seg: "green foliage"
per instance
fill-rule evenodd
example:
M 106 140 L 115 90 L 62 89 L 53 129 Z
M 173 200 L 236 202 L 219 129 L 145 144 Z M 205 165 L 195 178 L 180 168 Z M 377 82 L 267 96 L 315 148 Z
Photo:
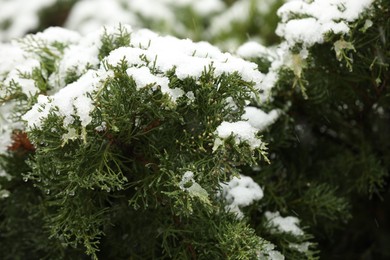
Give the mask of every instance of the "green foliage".
M 274 164 L 261 166 L 262 177 L 256 177 L 259 183 L 268 183 L 263 202 L 268 207 L 272 205 L 283 212 L 295 212 L 303 222 L 310 226 L 310 230 L 320 242 L 321 256 L 325 259 L 353 259 L 363 256 L 377 258 L 389 256 L 381 244 L 389 242 L 387 230 L 371 224 L 366 228 L 361 228 L 368 219 L 375 219 L 378 226 L 388 226 L 382 216 L 387 214 L 388 210 L 389 150 L 388 119 L 389 83 L 389 4 L 385 1 L 377 1 L 376 6 L 376 15 L 370 17 L 374 25 L 365 28 L 366 20 L 362 19 L 354 25 L 353 30 L 344 40 L 353 44 L 353 48 L 343 48 L 338 56 L 333 43 L 337 41 L 337 37 L 328 39 L 327 43 L 313 46 L 309 51 L 310 55 L 307 60 L 307 66 L 303 69 L 302 76 L 307 82 L 305 85 L 307 98 L 292 88 L 294 74 L 286 70 L 282 73 L 277 86 L 274 90 L 275 98 L 271 106 L 284 107 L 287 102 L 291 104 L 286 115 L 278 120 L 263 137 L 269 144 L 269 155 Z M 361 244 L 361 250 L 356 251 L 351 248 Z
M 61 77 L 65 85 L 78 82 L 87 71 L 95 75 L 103 71 L 109 75 L 85 98 L 92 102 L 91 123 L 83 124 L 76 107 L 70 125 L 64 123 L 65 117 L 54 104 L 40 126 L 24 128 L 21 124 L 11 125 L 13 142 L 0 157 L 0 259 L 207 259 L 272 259 L 283 256 L 287 259 L 380 259 L 389 257 L 389 187 L 390 137 L 389 120 L 390 8 L 388 0 L 374 2 L 374 8 L 349 25 L 352 32 L 342 35 L 327 33 L 324 43 L 309 46 L 307 58 L 300 54 L 303 44 L 298 43 L 286 53 L 291 64 L 285 64 L 277 70 L 272 67 L 279 54 L 251 57 L 263 74 L 277 72 L 278 80 L 266 102 L 261 101 L 255 82 L 245 80 L 239 72 L 219 73 L 213 63 L 204 69 L 199 78 L 177 76 L 178 66 L 163 72 L 149 55 L 140 55 L 141 64 L 129 64 L 125 58 L 113 66 L 106 58 L 119 47 L 146 49 L 150 46 L 133 46 L 131 34 L 125 25 L 116 30 L 104 29 L 96 56 L 100 63 L 71 68 L 63 75 L 59 73 L 60 62 L 71 43 L 41 41 L 32 35 L 18 42 L 40 64 L 32 70 L 18 73 L 20 79 L 33 81 L 38 92 L 28 94 L 19 81 L 1 82 L 0 103 L 14 106 L 10 118 L 0 117 L 1 131 L 7 131 L 6 120 L 21 121 L 21 116 L 38 102 L 38 95 L 50 95 L 60 88 L 52 78 Z M 224 122 L 240 122 L 248 104 L 268 112 L 278 109 L 280 115 L 275 123 L 255 136 L 263 142 L 255 149 L 247 142 L 238 142 L 234 135 L 220 140 L 216 129 Z M 256 39 L 264 38 L 268 45 L 279 41 L 274 34 L 277 17 L 264 15 L 255 6 L 258 1 L 250 1 L 251 7 L 247 19 L 233 24 L 227 32 L 212 38 L 214 42 L 233 40 L 243 42 L 249 37 Z M 264 198 L 249 205 L 240 206 L 241 216 L 228 207 L 220 185 L 241 174 L 249 176 L 264 189 Z M 129 75 L 128 68 L 149 67 L 152 76 L 165 76 L 168 80 L 170 90 L 180 89 L 184 94 L 174 99 L 157 82 L 139 87 L 136 77 Z M 294 216 L 299 219 L 303 232 L 298 235 L 272 227 L 269 220 L 264 216 L 266 212 L 277 212 L 283 217 Z M 178 15 L 193 32 L 193 37 L 201 40 L 211 23 L 209 19 L 201 20 L 189 8 Z M 62 2 L 57 11 L 66 16 L 73 1 Z M 51 19 L 49 9 L 42 13 L 42 26 Z M 165 24 L 157 25 L 145 18 L 145 25 L 164 28 Z M 276 0 L 270 8 L 275 10 L 282 2 Z M 230 7 L 239 2 L 225 0 Z M 269 27 L 262 26 L 269 19 Z
M 130 44 L 130 40 L 131 36 L 127 31 L 125 27 L 124 29 L 120 24 L 118 31 L 113 34 L 109 33 L 105 30 L 101 40 L 102 41 L 102 45 L 99 49 L 99 60 L 101 60 L 108 55 L 111 51 L 120 47 L 127 46 L 131 45 Z

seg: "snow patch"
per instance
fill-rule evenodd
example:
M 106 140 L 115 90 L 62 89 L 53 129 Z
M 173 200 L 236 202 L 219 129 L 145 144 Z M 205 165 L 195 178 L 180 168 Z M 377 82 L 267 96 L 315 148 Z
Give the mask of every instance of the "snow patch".
M 250 147 L 252 149 L 260 148 L 263 144 L 261 140 L 256 136 L 259 130 L 254 127 L 247 121 L 229 122 L 223 121 L 221 125 L 217 127 L 216 132 L 217 137 L 214 143 L 213 151 L 217 150 L 219 146 L 223 144 L 223 140 L 228 138 L 232 136 L 237 144 L 243 143 L 247 143 Z
M 296 236 L 300 236 L 304 234 L 303 230 L 299 227 L 299 222 L 300 222 L 298 218 L 290 216 L 286 217 L 281 217 L 279 212 L 270 212 L 268 211 L 264 213 L 269 225 L 269 226 L 274 228 L 274 232 L 283 233 L 290 233 Z
M 282 21 L 279 24 L 276 33 L 285 39 L 292 46 L 298 43 L 302 43 L 304 47 L 309 47 L 317 43 L 322 43 L 326 33 L 331 32 L 335 34 L 348 34 L 350 30 L 348 24 L 354 22 L 361 15 L 370 8 L 374 0 L 315 0 L 313 1 L 301 0 L 300 0 L 286 2 L 277 12 Z M 304 18 L 294 18 L 296 17 L 306 17 Z
M 248 123 L 253 127 L 261 131 L 265 130 L 265 129 L 276 121 L 280 114 L 279 110 L 273 109 L 275 110 L 272 110 L 268 113 L 266 113 L 260 109 L 255 107 L 245 107 L 245 112 L 242 117 L 243 120 L 248 120 Z
M 225 201 L 227 205 L 227 210 L 231 212 L 237 213 L 237 218 L 242 218 L 243 214 L 240 208 L 251 205 L 254 202 L 259 200 L 263 198 L 263 191 L 257 183 L 253 181 L 251 177 L 240 175 L 240 177 L 234 177 L 227 183 L 219 183 L 222 189 L 221 194 Z

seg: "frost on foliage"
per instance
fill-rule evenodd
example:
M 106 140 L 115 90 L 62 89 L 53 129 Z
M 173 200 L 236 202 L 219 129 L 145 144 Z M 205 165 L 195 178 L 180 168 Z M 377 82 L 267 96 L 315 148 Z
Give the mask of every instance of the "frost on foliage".
M 179 184 L 180 189 L 184 191 L 188 192 L 191 197 L 196 197 L 202 201 L 203 202 L 208 204 L 210 203 L 209 199 L 209 195 L 207 191 L 198 184 L 194 179 L 194 173 L 191 171 L 186 171 L 182 177 L 182 178 Z
M 213 150 L 214 152 L 224 143 L 223 140 L 233 137 L 236 144 L 245 143 L 249 145 L 252 150 L 258 148 L 263 148 L 264 144 L 256 134 L 260 131 L 254 127 L 247 121 L 229 122 L 223 121 L 221 125 L 217 127 L 216 132 L 217 137 L 214 143 Z
M 255 201 L 257 201 L 263 198 L 263 191 L 259 185 L 250 177 L 242 175 L 241 174 L 239 178 L 234 176 L 233 179 L 227 183 L 221 183 L 220 185 L 222 189 L 221 194 L 222 198 L 224 199 L 227 206 L 228 211 L 236 213 L 238 218 L 242 218 L 243 214 L 240 208 L 251 205 Z
M 268 224 L 267 225 L 273 229 L 275 233 L 289 233 L 296 236 L 300 236 L 304 234 L 303 230 L 299 227 L 299 222 L 300 222 L 298 218 L 290 216 L 286 217 L 281 217 L 279 212 L 271 212 L 267 211 L 266 213 L 265 211 L 265 216 L 268 222 Z
M 39 15 L 39 11 L 54 5 L 58 1 L 54 0 L 11 0 L 13 1 L 5 0 L 0 0 L 1 11 L 0 12 L 0 41 L 6 41 L 23 36 L 30 31 L 36 30 L 38 28 L 40 20 Z
M 349 24 L 358 19 L 364 12 L 368 10 L 373 2 L 373 0 L 316 0 L 312 1 L 300 0 L 295 1 L 290 1 L 286 3 L 278 10 L 277 14 L 281 18 L 281 22 L 278 26 L 276 33 L 285 39 L 292 46 L 298 43 L 302 43 L 304 48 L 309 47 L 317 43 L 322 43 L 326 34 L 331 32 L 335 34 L 348 34 L 350 30 Z

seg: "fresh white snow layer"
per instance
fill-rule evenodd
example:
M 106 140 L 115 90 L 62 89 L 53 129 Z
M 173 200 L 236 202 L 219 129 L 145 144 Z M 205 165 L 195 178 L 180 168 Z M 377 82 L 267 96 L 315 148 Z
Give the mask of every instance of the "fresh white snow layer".
M 228 138 L 232 136 L 237 144 L 244 143 L 248 144 L 252 150 L 253 149 L 260 148 L 263 142 L 257 137 L 258 129 L 254 127 L 247 121 L 229 122 L 224 121 L 217 127 L 216 132 L 217 137 L 214 143 L 213 151 L 217 150 L 219 146 L 223 144 L 223 140 Z
M 221 195 L 224 198 L 227 205 L 227 210 L 236 213 L 238 218 L 242 218 L 243 214 L 240 208 L 251 205 L 254 202 L 259 200 L 263 198 L 263 191 L 259 185 L 255 182 L 254 182 L 252 178 L 248 176 L 240 175 L 240 177 L 233 177 L 233 179 L 227 183 L 221 183 L 220 185 L 222 189 Z
M 257 129 L 258 131 L 262 131 L 266 129 L 267 127 L 275 122 L 279 116 L 279 110 L 273 110 L 268 113 L 266 113 L 260 109 L 255 107 L 246 107 L 245 109 L 245 113 L 243 114 L 242 119 L 247 120 L 249 120 L 247 122 L 253 127 Z
M 83 37 L 64 29 L 52 28 L 30 38 L 42 40 L 49 46 L 53 43 L 56 35 L 61 34 L 58 39 L 66 45 L 64 52 L 59 54 L 58 69 L 49 78 L 50 85 L 55 86 L 47 96 L 39 96 L 37 104 L 23 116 L 29 128 L 40 127 L 50 113 L 54 113 L 63 118 L 65 129 L 72 124 L 77 117 L 83 127 L 87 126 L 92 120 L 90 113 L 94 110 L 94 102 L 90 95 L 100 89 L 107 78 L 112 76 L 110 71 L 103 64 L 116 67 L 125 62 L 128 68 L 126 72 L 135 82 L 138 89 L 150 86 L 155 90 L 157 86 L 175 102 L 182 96 L 186 96 L 192 102 L 195 97 L 193 92 L 185 92 L 179 88 L 171 88 L 168 73 L 174 72 L 177 78 L 181 79 L 192 78 L 197 80 L 212 67 L 214 76 L 237 73 L 247 82 L 252 82 L 260 92 L 263 88 L 264 75 L 257 70 L 257 65 L 237 57 L 231 54 L 222 52 L 217 48 L 206 42 L 195 43 L 187 39 L 182 40 L 169 36 L 161 36 L 149 30 L 134 30 L 129 26 L 123 25 L 119 27 L 108 27 L 89 34 Z M 266 114 L 259 109 L 247 108 L 243 120 L 249 121 L 229 122 L 223 122 L 216 130 L 219 142 L 233 134 L 236 143 L 246 142 L 253 149 L 261 147 L 262 143 L 257 135 L 257 133 L 275 120 L 277 116 L 276 110 Z M 98 58 L 99 50 L 102 45 L 101 38 L 107 35 L 114 38 L 118 37 L 119 31 L 131 34 L 130 46 L 118 48 L 112 51 L 100 62 Z M 31 95 L 37 94 L 37 90 L 33 88 L 34 81 L 21 83 L 24 93 Z M 70 84 L 66 84 L 66 79 L 69 73 L 80 78 Z M 30 64 L 26 68 L 36 68 Z M 19 70 L 25 70 L 17 65 Z M 36 67 L 40 63 L 36 61 Z
M 317 43 L 323 43 L 325 34 L 331 32 L 335 34 L 348 34 L 350 30 L 348 24 L 355 21 L 361 15 L 370 8 L 374 0 L 315 0 L 313 1 L 301 0 L 287 2 L 279 9 L 277 13 L 281 20 L 276 31 L 277 34 L 285 39 L 292 46 L 297 43 L 302 43 L 304 47 L 309 47 Z
M 0 0 L 0 24 L 9 24 L 5 30 L 0 30 L 0 41 L 6 41 L 23 36 L 30 31 L 36 29 L 39 25 L 39 11 L 40 11 L 55 4 L 57 0 L 11 0 Z
M 285 217 L 281 217 L 279 212 L 271 212 L 267 211 L 266 213 L 265 211 L 265 216 L 269 224 L 269 226 L 274 228 L 275 232 L 284 233 L 290 233 L 296 236 L 299 236 L 304 234 L 303 230 L 299 227 L 299 222 L 300 222 L 298 218 L 291 216 Z

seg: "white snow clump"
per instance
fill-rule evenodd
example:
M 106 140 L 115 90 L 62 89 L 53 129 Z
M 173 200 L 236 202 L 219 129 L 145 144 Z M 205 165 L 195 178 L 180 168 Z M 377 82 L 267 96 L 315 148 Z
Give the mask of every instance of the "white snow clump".
M 252 178 L 248 176 L 240 175 L 240 177 L 234 177 L 227 183 L 220 183 L 221 189 L 222 187 L 221 195 L 224 199 L 227 205 L 226 207 L 228 211 L 236 213 L 238 218 L 243 218 L 243 213 L 240 208 L 251 205 L 255 201 L 257 201 L 263 198 L 263 191 L 259 185 L 255 182 L 254 182 Z
M 39 11 L 54 5 L 58 1 L 54 0 L 11 0 L 13 1 L 5 0 L 0 0 L 1 11 L 0 14 L 0 25 L 6 25 L 5 29 L 0 30 L 0 41 L 8 41 L 12 39 L 20 37 L 24 35 L 30 31 L 35 30 L 39 25 Z
M 375 0 L 316 0 L 312 1 L 304 0 L 288 1 L 279 9 L 277 13 L 281 20 L 276 31 L 277 34 L 282 37 L 288 42 L 290 46 L 294 46 L 297 43 L 302 43 L 304 48 L 310 47 L 315 44 L 323 42 L 325 34 L 331 32 L 335 34 L 348 34 L 350 30 L 349 23 L 351 23 L 358 19 L 364 12 L 368 10 L 374 1 Z
M 232 136 L 237 144 L 245 143 L 249 145 L 252 150 L 263 147 L 263 143 L 257 135 L 259 131 L 257 128 L 253 127 L 250 123 L 246 121 L 228 122 L 224 121 L 217 127 L 216 132 L 217 137 L 214 142 L 213 151 L 216 151 L 224 142 L 222 141 Z
M 244 109 L 245 113 L 242 115 L 242 119 L 247 120 L 248 123 L 259 131 L 262 131 L 275 122 L 279 116 L 280 112 L 276 109 L 272 110 L 268 113 L 265 112 L 258 108 L 249 106 Z
M 304 234 L 303 230 L 299 227 L 299 222 L 300 222 L 298 218 L 291 216 L 285 217 L 281 217 L 279 212 L 270 212 L 268 211 L 264 213 L 270 227 L 274 228 L 274 232 L 279 233 L 291 233 L 291 234 L 296 236 L 300 236 Z

